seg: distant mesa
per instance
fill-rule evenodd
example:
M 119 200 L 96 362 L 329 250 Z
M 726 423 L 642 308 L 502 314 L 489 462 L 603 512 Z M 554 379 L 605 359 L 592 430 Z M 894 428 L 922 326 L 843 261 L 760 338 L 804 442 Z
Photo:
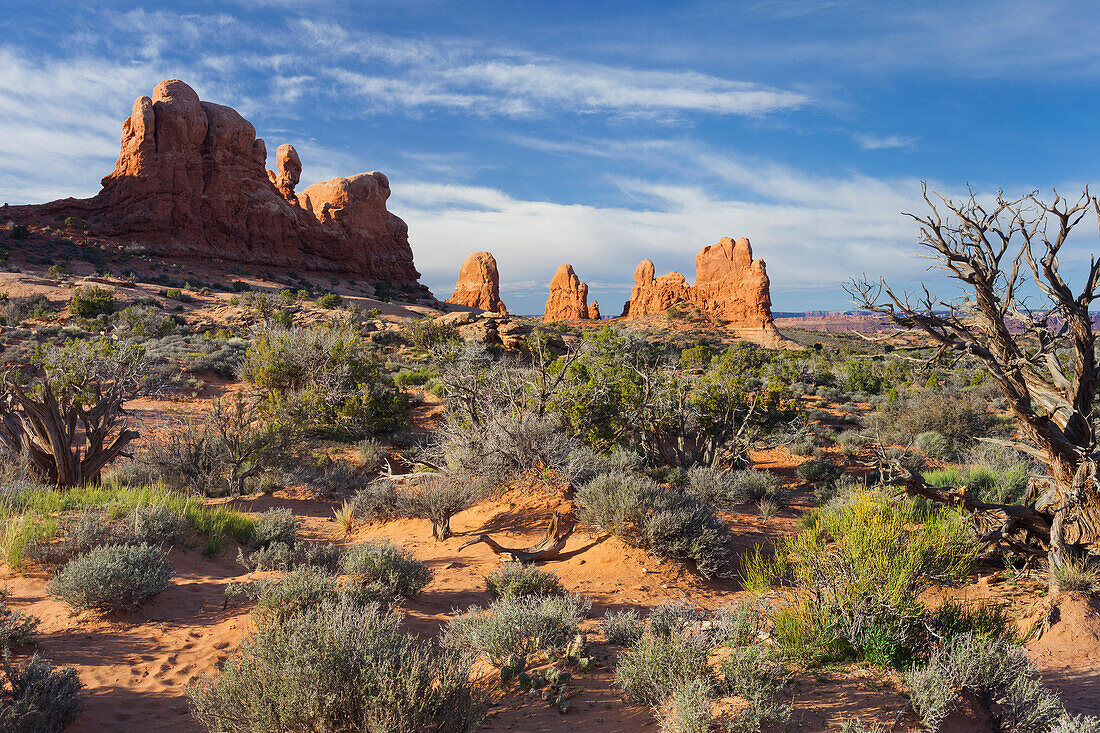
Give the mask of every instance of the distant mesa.
M 588 286 L 581 281 L 570 264 L 562 264 L 555 273 L 549 287 L 549 295 L 545 306 L 543 320 L 548 323 L 575 320 L 589 320 L 592 316 L 587 302 Z
M 496 260 L 490 252 L 474 252 L 469 255 L 461 266 L 453 295 L 446 302 L 507 315 L 507 310 L 499 296 L 499 275 Z
M 696 255 L 696 276 L 694 284 L 690 285 L 681 273 L 674 272 L 655 278 L 654 264 L 646 258 L 635 269 L 631 298 L 626 305 L 622 317 L 629 319 L 664 312 L 673 307 L 694 307 L 708 320 L 729 326 L 743 338 L 774 348 L 781 348 L 791 344 L 776 330 L 771 312 L 770 285 L 763 259 L 753 259 L 751 244 L 745 237 L 734 241 L 726 236 L 717 243 L 705 247 Z
M 102 191 L 91 199 L 65 199 L 39 205 L 10 207 L 9 213 L 21 219 L 73 216 L 85 219 L 91 235 L 135 239 L 161 256 L 206 256 L 255 264 L 347 273 L 367 279 L 391 282 L 412 294 L 431 295 L 419 284 L 405 222 L 385 208 L 391 190 L 385 174 L 373 172 L 317 183 L 295 194 L 303 166 L 291 145 L 280 145 L 276 157 L 277 172 L 265 171 L 266 153 L 265 141 L 256 138 L 255 128 L 232 108 L 200 100 L 195 91 L 182 81 L 168 80 L 158 84 L 151 95 L 137 98 L 131 115 L 122 125 L 121 150 L 113 172 L 102 179 Z

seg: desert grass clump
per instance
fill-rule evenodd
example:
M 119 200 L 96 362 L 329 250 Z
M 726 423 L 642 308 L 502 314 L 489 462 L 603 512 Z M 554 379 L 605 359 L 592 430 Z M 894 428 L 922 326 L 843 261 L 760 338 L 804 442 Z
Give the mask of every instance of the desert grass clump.
M 55 669 L 50 663 L 36 655 L 25 661 L 13 663 L 6 655 L 1 667 L 5 684 L 0 685 L 0 730 L 13 732 L 30 731 L 37 733 L 60 733 L 78 717 L 82 708 L 80 696 L 82 686 L 75 668 Z
M 140 603 L 157 595 L 167 589 L 171 575 L 171 569 L 162 551 L 153 545 L 101 545 L 66 564 L 49 585 L 50 593 L 76 609 L 110 612 L 136 608 Z
M 662 733 L 706 733 L 711 730 L 713 720 L 712 705 L 714 698 L 714 691 L 707 680 L 700 678 L 693 678 L 676 685 L 668 699 L 656 708 L 656 713 L 660 721 Z
M 388 542 L 371 542 L 367 541 L 349 548 L 344 553 L 341 564 L 345 573 L 361 583 L 367 584 L 376 583 L 395 595 L 410 599 L 421 591 L 431 580 L 432 572 L 426 563 L 416 560 L 408 550 L 399 548 Z
M 777 612 L 773 618 L 775 639 L 794 656 L 814 661 L 860 656 L 882 665 L 903 663 L 922 638 L 926 610 L 919 595 L 934 582 L 962 581 L 978 558 L 978 547 L 966 518 L 954 509 L 942 507 L 922 510 L 912 501 L 893 502 L 887 495 L 860 490 L 837 508 L 821 512 L 815 525 L 780 543 L 773 558 L 765 558 L 759 549 L 743 566 L 742 579 L 747 589 L 764 590 L 776 583 L 791 586 L 795 591 L 789 604 Z
M 1000 730 L 1009 733 L 1020 733 L 1049 730 L 1063 715 L 1065 711 L 1061 701 L 1038 681 L 1022 649 L 1003 640 L 965 634 L 950 640 L 932 654 L 927 664 L 911 671 L 905 676 L 911 690 L 911 701 L 926 729 L 936 730 L 955 708 L 960 693 L 969 693 L 989 714 Z
M 330 599 L 261 629 L 244 641 L 216 678 L 206 677 L 188 688 L 193 714 L 209 730 L 227 733 L 251 733 L 255 731 L 342 731 L 370 733 L 389 731 L 414 731 L 426 733 L 467 733 L 475 729 L 485 713 L 485 696 L 472 679 L 472 659 L 454 651 L 436 648 L 401 630 L 399 617 L 376 606 L 344 599 Z
M 1059 592 L 1078 592 L 1088 594 L 1093 593 L 1100 589 L 1100 569 L 1087 561 L 1077 562 L 1070 561 L 1063 564 L 1053 566 L 1052 571 L 1055 586 Z
M 541 570 L 533 566 L 510 562 L 503 564 L 486 576 L 485 580 L 487 592 L 492 599 L 532 596 L 565 596 L 566 591 L 559 578 L 553 573 Z
M 642 634 L 644 630 L 644 625 L 635 609 L 627 609 L 617 612 L 607 611 L 601 620 L 600 625 L 607 643 L 626 646 L 633 644 Z
M 952 467 L 925 472 L 924 477 L 926 482 L 934 486 L 959 488 L 966 487 L 968 493 L 976 495 L 983 501 L 990 503 L 1006 503 L 1010 504 L 1022 502 L 1028 487 L 1029 473 L 1026 465 L 1019 464 L 1008 468 L 1000 469 L 978 465 L 968 468 Z
M 528 596 L 503 598 L 494 602 L 484 609 L 474 605 L 448 622 L 443 638 L 444 646 L 485 656 L 494 666 L 503 667 L 514 658 L 526 660 L 539 653 L 553 657 L 560 656 L 577 634 L 577 626 L 586 616 L 591 607 L 591 600 L 575 596 Z

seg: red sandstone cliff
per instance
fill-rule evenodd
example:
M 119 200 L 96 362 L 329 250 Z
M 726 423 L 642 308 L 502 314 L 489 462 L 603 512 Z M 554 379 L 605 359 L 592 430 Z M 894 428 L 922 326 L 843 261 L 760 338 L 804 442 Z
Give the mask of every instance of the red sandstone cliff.
M 752 258 L 752 250 L 748 239 L 740 238 L 736 242 L 725 236 L 716 244 L 704 247 L 696 256 L 696 280 L 690 286 L 682 274 L 675 272 L 656 278 L 653 263 L 647 259 L 640 263 L 635 272 L 631 297 L 622 315 L 628 319 L 667 311 L 671 306 L 693 306 L 711 320 L 724 322 L 743 337 L 773 348 L 784 346 L 788 343 L 775 328 L 771 312 L 769 281 L 764 260 Z
M 277 153 L 278 173 L 266 171 L 265 141 L 256 138 L 255 128 L 232 108 L 200 100 L 194 90 L 180 80 L 166 80 L 157 85 L 150 97 L 140 96 L 122 127 L 121 151 L 113 172 L 102 179 L 102 192 L 90 199 L 64 199 L 41 205 L 10 207 L 9 214 L 22 219 L 74 216 L 84 218 L 92 235 L 129 238 L 164 256 L 206 256 L 257 264 L 351 273 L 366 279 L 389 281 L 426 294 L 413 263 L 406 223 L 385 208 L 390 191 L 387 178 L 377 171 L 315 184 L 295 196 L 294 192 L 302 167 L 292 146 L 281 145 Z
M 472 307 L 507 315 L 507 310 L 499 296 L 499 275 L 495 258 L 488 252 L 474 252 L 469 255 L 461 266 L 453 295 L 445 302 Z

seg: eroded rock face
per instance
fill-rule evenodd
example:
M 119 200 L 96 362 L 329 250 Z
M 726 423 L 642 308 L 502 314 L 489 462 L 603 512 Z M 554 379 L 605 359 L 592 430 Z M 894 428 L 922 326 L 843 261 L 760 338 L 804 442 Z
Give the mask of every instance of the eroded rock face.
M 696 256 L 696 280 L 690 286 L 682 274 L 674 272 L 654 279 L 654 264 L 649 260 L 642 260 L 635 272 L 631 297 L 622 315 L 628 319 L 663 312 L 674 306 L 693 306 L 711 320 L 729 326 L 746 338 L 766 346 L 779 347 L 787 343 L 774 326 L 771 310 L 769 283 L 764 260 L 753 259 L 751 245 L 745 237 L 735 241 L 725 236 L 718 243 L 704 247 Z
M 386 209 L 390 186 L 382 173 L 369 173 L 313 185 L 298 195 L 293 194 L 301 173 L 301 163 L 291 145 L 280 146 L 276 158 L 278 173 L 267 172 L 265 141 L 256 138 L 255 128 L 232 108 L 202 101 L 188 85 L 175 79 L 160 82 L 150 96 L 137 98 L 131 115 L 122 125 L 121 151 L 114 170 L 102 180 L 102 192 L 90 199 L 65 199 L 41 205 L 10 207 L 17 218 L 85 217 L 92 235 L 129 238 L 164 256 L 207 256 L 256 264 L 350 273 L 366 279 L 391 281 L 411 292 L 426 294 L 414 265 L 405 223 Z
M 593 301 L 593 303 L 589 306 L 588 311 L 588 318 L 591 320 L 600 320 L 601 318 L 598 301 Z
M 574 271 L 572 265 L 564 264 L 557 269 L 549 287 L 549 294 L 544 311 L 544 322 L 552 322 L 568 320 L 589 320 L 589 310 L 587 302 L 588 286 L 580 280 Z
M 498 313 L 506 314 L 507 310 L 499 296 L 499 275 L 495 258 L 488 252 L 474 252 L 467 257 L 460 269 L 454 293 L 446 302 Z

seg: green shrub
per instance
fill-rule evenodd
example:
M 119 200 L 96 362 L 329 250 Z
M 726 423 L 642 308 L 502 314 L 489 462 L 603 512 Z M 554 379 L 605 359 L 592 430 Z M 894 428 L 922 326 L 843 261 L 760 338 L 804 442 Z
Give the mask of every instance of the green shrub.
M 632 645 L 642 634 L 644 630 L 644 626 L 636 610 L 632 609 L 617 612 L 607 611 L 600 623 L 605 639 L 608 643 L 626 646 Z
M 49 585 L 50 593 L 76 609 L 109 612 L 135 608 L 143 601 L 159 594 L 168 588 L 171 569 L 160 549 L 150 545 L 101 545 L 66 564 Z
M 380 361 L 368 348 L 355 330 L 347 326 L 320 326 L 312 328 L 286 328 L 273 325 L 257 327 L 253 341 L 246 352 L 240 375 L 261 391 L 267 412 L 285 423 L 322 434 L 357 438 L 394 429 L 402 425 L 407 411 L 407 399 L 404 393 L 390 386 L 382 376 Z
M 913 705 L 926 729 L 936 730 L 955 708 L 960 693 L 969 692 L 996 723 L 998 729 L 1007 733 L 1026 733 L 1049 730 L 1064 715 L 1064 707 L 1057 697 L 1043 688 L 1036 678 L 1022 649 L 1002 640 L 963 634 L 946 642 L 943 647 L 934 652 L 926 665 L 912 670 L 906 676 Z
M 769 472 L 752 469 L 745 469 L 732 473 L 732 495 L 738 503 L 758 503 L 764 500 L 771 500 L 784 507 L 789 499 L 789 492 L 782 484 L 777 476 Z
M 503 564 L 486 576 L 485 581 L 488 594 L 493 599 L 529 596 L 566 596 L 566 590 L 556 575 L 522 563 L 509 562 Z
M 712 684 L 707 649 L 695 635 L 674 634 L 664 635 L 645 633 L 626 650 L 620 653 L 615 672 L 618 683 L 632 700 L 655 706 L 659 705 L 670 699 L 680 686 L 697 679 L 708 687 Z
M 1046 733 L 1100 733 L 1100 717 L 1079 716 L 1067 713 L 1054 724 Z
M 342 306 L 343 300 L 340 295 L 333 293 L 328 293 L 318 297 L 315 302 L 318 307 L 326 309 L 333 309 Z
M 712 705 L 714 698 L 713 686 L 707 680 L 700 678 L 693 678 L 676 685 L 667 700 L 656 708 L 656 712 L 662 724 L 662 730 L 671 733 L 706 733 L 710 731 L 713 720 Z
M 473 605 L 464 613 L 448 621 L 443 638 L 443 645 L 485 656 L 494 666 L 503 667 L 514 657 L 525 660 L 540 652 L 553 656 L 561 654 L 576 635 L 579 622 L 584 619 L 591 607 L 590 600 L 574 596 L 529 596 L 504 598 L 494 602 L 484 609 Z
M 485 696 L 473 679 L 470 659 L 449 650 L 437 650 L 402 631 L 397 615 L 344 599 L 329 600 L 265 627 L 244 641 L 216 679 L 205 678 L 188 688 L 195 717 L 210 730 L 231 733 L 310 731 L 414 731 L 426 733 L 466 733 L 475 729 L 485 712 Z
M 13 663 L 6 660 L 2 666 L 5 683 L 0 688 L 0 731 L 11 732 L 60 733 L 79 716 L 82 706 L 80 695 L 82 684 L 75 669 L 70 668 L 56 669 L 48 662 L 35 655 L 26 661 Z
M 947 639 L 967 633 L 977 636 L 1014 641 L 1016 624 L 1001 607 L 988 604 L 967 605 L 953 601 L 945 601 L 932 612 L 929 617 L 930 626 L 938 636 Z
M 1029 473 L 1026 465 L 1021 464 L 1002 470 L 998 470 L 982 466 L 976 466 L 968 469 L 954 467 L 924 472 L 925 481 L 934 486 L 958 488 L 965 487 L 972 494 L 989 503 L 1003 503 L 1010 504 L 1022 502 L 1028 487 Z
M 411 598 L 421 591 L 431 580 L 432 572 L 426 563 L 416 560 L 411 553 L 403 548 L 398 548 L 386 541 L 380 542 L 368 542 L 349 547 L 343 555 L 342 564 L 343 571 L 363 583 L 376 583 L 390 592 L 401 597 Z
M 785 671 L 775 660 L 769 650 L 759 644 L 734 647 L 721 663 L 722 678 L 726 692 L 747 701 L 748 705 L 737 710 L 733 724 L 735 730 L 760 731 L 767 725 L 784 724 L 790 717 L 792 708 L 777 701 L 776 697 L 782 685 Z
M 115 301 L 114 294 L 111 289 L 93 285 L 93 286 L 75 288 L 70 301 L 70 312 L 78 318 L 91 319 L 101 315 L 109 315 L 115 312 Z
M 759 547 L 743 566 L 742 579 L 747 588 L 761 590 L 778 581 L 799 589 L 796 598 L 774 615 L 775 637 L 794 655 L 813 660 L 845 658 L 857 654 L 881 663 L 895 664 L 905 659 L 923 641 L 925 609 L 918 596 L 933 582 L 962 581 L 976 561 L 979 551 L 967 519 L 955 510 L 943 506 L 921 511 L 912 500 L 893 502 L 889 497 L 860 490 L 837 508 L 821 512 L 817 525 L 779 543 L 772 559 L 765 559 Z
M 405 331 L 410 343 L 416 348 L 422 351 L 430 351 L 433 347 L 458 339 L 457 329 L 452 325 L 433 318 L 425 318 L 407 321 L 404 325 Z
M 688 601 L 673 600 L 653 608 L 646 618 L 645 627 L 646 631 L 653 634 L 665 636 L 676 634 L 682 634 L 689 630 L 697 631 L 709 617 L 707 612 L 692 602 Z

